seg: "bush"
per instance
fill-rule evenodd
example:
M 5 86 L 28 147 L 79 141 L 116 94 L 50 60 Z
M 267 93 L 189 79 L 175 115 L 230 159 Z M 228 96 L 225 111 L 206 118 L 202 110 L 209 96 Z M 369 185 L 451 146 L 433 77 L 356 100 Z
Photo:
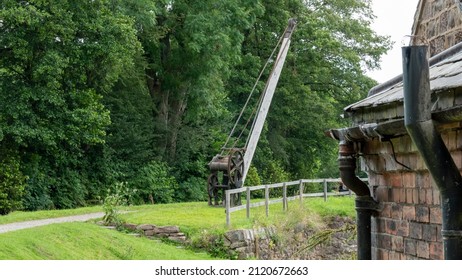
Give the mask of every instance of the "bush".
M 284 169 L 278 161 L 272 160 L 271 160 L 268 165 L 263 172 L 263 178 L 265 178 L 264 183 L 267 184 L 285 182 L 289 180 L 289 173 L 284 170 Z
M 102 204 L 105 214 L 103 218 L 104 225 L 113 225 L 119 227 L 124 223 L 120 217 L 119 212 L 119 207 L 122 206 L 128 205 L 131 197 L 131 195 L 128 188 L 126 188 L 126 183 L 116 183 L 113 189 L 109 189 L 106 196 L 103 201 Z
M 183 202 L 190 201 L 207 201 L 208 197 L 207 190 L 207 182 L 204 178 L 192 177 L 181 183 L 175 193 L 175 200 Z
M 170 175 L 170 169 L 166 163 L 153 161 L 141 169 L 139 173 L 131 183 L 132 188 L 137 190 L 135 197 L 136 196 L 140 202 L 163 203 L 169 203 L 173 201 L 175 190 L 178 189 L 178 184 L 173 176 Z
M 5 215 L 13 211 L 21 208 L 22 204 L 22 198 L 24 194 L 25 182 L 26 177 L 22 173 L 20 170 L 19 157 L 9 157 L 7 156 L 0 161 L 0 215 Z
M 248 171 L 245 183 L 245 186 L 251 187 L 249 186 L 256 186 L 261 185 L 261 179 L 256 168 L 253 166 L 251 166 Z

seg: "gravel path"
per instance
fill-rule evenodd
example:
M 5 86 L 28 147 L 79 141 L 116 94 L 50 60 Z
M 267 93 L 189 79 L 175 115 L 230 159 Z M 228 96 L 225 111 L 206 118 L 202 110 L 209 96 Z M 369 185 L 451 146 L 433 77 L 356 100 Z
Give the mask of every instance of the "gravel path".
M 57 223 L 76 222 L 81 221 L 87 221 L 92 219 L 101 218 L 105 215 L 102 211 L 97 213 L 93 213 L 81 215 L 72 216 L 55 218 L 36 220 L 21 222 L 12 223 L 8 224 L 0 225 L 0 233 L 2 233 L 19 230 L 29 228 L 52 224 Z

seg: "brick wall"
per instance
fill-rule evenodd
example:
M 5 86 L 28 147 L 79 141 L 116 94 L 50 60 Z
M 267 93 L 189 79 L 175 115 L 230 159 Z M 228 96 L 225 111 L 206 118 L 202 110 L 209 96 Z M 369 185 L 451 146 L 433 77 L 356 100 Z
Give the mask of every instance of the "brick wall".
M 407 135 L 392 140 L 397 160 L 412 169 L 407 169 L 395 161 L 391 143 L 374 140 L 366 143 L 363 150 L 364 155 L 361 168 L 369 174 L 369 183 L 373 190 L 375 199 L 381 204 L 383 208 L 379 215 L 372 218 L 372 233 L 373 259 L 443 259 L 443 251 L 441 231 L 442 215 L 440 205 L 440 194 L 415 146 Z M 462 130 L 449 130 L 442 132 L 443 139 L 450 150 L 457 167 L 462 170 Z
M 419 40 L 422 39 L 430 45 L 430 55 L 432 56 L 462 41 L 462 28 L 461 7 L 459 2 L 454 0 L 421 0 L 420 10 L 416 14 L 414 21 L 414 26 L 413 35 L 418 36 Z

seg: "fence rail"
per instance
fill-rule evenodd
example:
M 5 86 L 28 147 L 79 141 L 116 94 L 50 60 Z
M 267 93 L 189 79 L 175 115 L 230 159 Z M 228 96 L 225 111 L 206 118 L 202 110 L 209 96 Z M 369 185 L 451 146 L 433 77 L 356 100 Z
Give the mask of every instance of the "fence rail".
M 350 195 L 352 194 L 350 190 L 343 192 L 328 192 L 328 183 L 336 183 L 340 184 L 342 183 L 341 179 L 302 179 L 297 181 L 286 182 L 267 185 L 254 186 L 228 190 L 225 191 L 226 224 L 229 226 L 231 223 L 231 213 L 240 210 L 246 209 L 248 219 L 250 216 L 250 208 L 265 206 L 266 210 L 266 216 L 269 216 L 269 206 L 272 204 L 281 203 L 282 201 L 284 211 L 288 209 L 288 202 L 299 199 L 301 201 L 307 197 L 324 197 L 325 202 L 329 196 L 339 196 Z M 304 193 L 304 185 L 311 183 L 323 183 L 323 193 Z M 246 204 L 244 205 L 235 206 L 231 207 L 231 195 L 234 194 L 245 193 L 246 193 Z M 265 201 L 250 203 L 251 191 L 265 190 Z M 282 188 L 282 198 L 269 199 L 269 190 L 277 188 Z M 290 197 L 287 197 L 287 187 L 293 186 L 298 184 L 299 188 L 298 195 Z M 367 178 L 363 178 L 362 181 L 367 181 Z

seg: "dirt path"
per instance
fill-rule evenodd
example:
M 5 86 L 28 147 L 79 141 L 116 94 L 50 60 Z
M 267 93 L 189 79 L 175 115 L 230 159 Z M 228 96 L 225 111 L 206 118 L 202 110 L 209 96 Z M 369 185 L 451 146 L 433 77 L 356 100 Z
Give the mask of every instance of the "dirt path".
M 101 218 L 104 216 L 104 212 L 96 212 L 98 213 L 93 213 L 81 215 L 63 217 L 46 219 L 28 221 L 12 223 L 8 224 L 0 225 L 0 234 L 2 233 L 19 230 L 29 228 L 52 224 L 57 223 L 76 222 L 80 221 L 84 222 L 93 219 Z

